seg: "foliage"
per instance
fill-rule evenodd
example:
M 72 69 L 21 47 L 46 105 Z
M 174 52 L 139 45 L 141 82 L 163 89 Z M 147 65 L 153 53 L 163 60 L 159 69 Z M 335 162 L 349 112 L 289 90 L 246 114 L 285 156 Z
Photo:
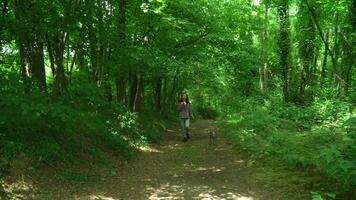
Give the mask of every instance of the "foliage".
M 195 116 L 199 118 L 221 118 L 227 133 L 256 159 L 276 159 L 288 166 L 324 175 L 328 183 L 335 182 L 334 192 L 351 191 L 355 184 L 355 117 L 356 33 L 356 1 L 348 0 L 329 1 L 309 0 L 246 0 L 224 1 L 219 0 L 171 1 L 165 0 L 125 1 L 94 0 L 86 1 L 33 0 L 23 1 L 1 0 L 0 8 L 0 168 L 5 168 L 8 161 L 24 152 L 37 161 L 52 163 L 75 162 L 79 158 L 88 162 L 94 158 L 106 162 L 111 153 L 130 158 L 136 147 L 158 143 L 167 124 L 177 117 L 175 107 L 179 96 L 183 90 L 188 92 Z M 66 175 L 81 178 L 68 172 Z M 320 198 L 316 192 L 312 198 Z
M 222 131 L 235 141 L 238 147 L 251 153 L 251 158 L 261 160 L 276 161 L 282 163 L 287 167 L 307 170 L 314 173 L 320 173 L 324 178 L 329 191 L 336 192 L 350 192 L 355 188 L 356 174 L 355 139 L 354 132 L 350 132 L 347 125 L 349 120 L 353 120 L 356 116 L 349 111 L 350 103 L 341 101 L 334 99 L 329 101 L 339 103 L 326 103 L 322 104 L 317 101 L 312 105 L 307 107 L 301 108 L 297 106 L 289 105 L 284 105 L 280 102 L 276 102 L 273 97 L 262 103 L 255 99 L 250 99 L 246 104 L 244 109 L 237 115 L 231 116 L 227 119 L 221 121 Z
M 3 160 L 9 161 L 23 151 L 35 160 L 39 158 L 46 163 L 71 162 L 77 162 L 85 157 L 90 155 L 94 159 L 101 160 L 106 159 L 110 152 L 117 153 L 128 158 L 132 157 L 133 153 L 132 144 L 142 140 L 140 133 L 136 127 L 137 123 L 135 115 L 123 107 L 111 104 L 107 102 L 100 96 L 100 92 L 95 93 L 95 86 L 89 86 L 87 94 L 81 93 L 79 98 L 73 98 L 69 96 L 65 99 L 58 101 L 47 97 L 43 94 L 39 92 L 24 96 L 20 93 L 15 93 L 12 91 L 6 91 L 6 86 L 3 85 L 1 94 L 2 98 L 0 102 L 1 112 L 7 114 L 0 116 L 1 143 L 0 148 Z

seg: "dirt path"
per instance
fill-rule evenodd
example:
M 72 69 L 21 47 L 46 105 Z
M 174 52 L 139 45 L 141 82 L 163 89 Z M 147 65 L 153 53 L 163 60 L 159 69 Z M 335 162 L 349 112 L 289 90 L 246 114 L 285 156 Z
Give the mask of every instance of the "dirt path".
M 249 200 L 258 199 L 255 192 L 249 187 L 248 178 L 246 174 L 246 163 L 237 156 L 232 150 L 232 146 L 226 139 L 219 137 L 216 145 L 208 145 L 208 136 L 203 129 L 210 129 L 216 126 L 212 121 L 202 120 L 192 124 L 191 131 L 191 139 L 186 143 L 181 142 L 181 136 L 178 130 L 169 130 L 165 133 L 162 143 L 154 148 L 148 150 L 131 163 L 124 168 L 125 175 L 116 177 L 109 181 L 97 184 L 97 187 L 93 188 L 89 187 L 90 191 L 82 195 L 74 195 L 72 199 L 132 199 L 136 200 L 143 199 L 234 199 Z
M 239 158 L 237 154 L 233 152 L 232 145 L 226 139 L 219 137 L 215 145 L 208 145 L 208 134 L 203 130 L 212 128 L 216 126 L 212 121 L 201 120 L 192 124 L 191 131 L 191 139 L 184 144 L 181 140 L 181 135 L 178 129 L 174 130 L 167 130 L 160 145 L 145 151 L 135 159 L 118 171 L 117 175 L 105 181 L 94 183 L 82 183 L 75 186 L 71 185 L 67 185 L 62 191 L 49 191 L 51 195 L 41 194 L 47 199 L 76 199 L 80 200 L 95 199 L 111 200 L 122 199 L 126 200 L 155 199 L 224 199 L 251 200 L 261 199 L 257 193 L 250 187 L 247 163 Z

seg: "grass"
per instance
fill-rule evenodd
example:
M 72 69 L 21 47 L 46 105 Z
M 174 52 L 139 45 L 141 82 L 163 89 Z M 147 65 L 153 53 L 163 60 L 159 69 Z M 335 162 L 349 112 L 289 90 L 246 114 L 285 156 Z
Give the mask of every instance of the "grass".
M 242 150 L 248 154 L 248 157 L 258 163 L 256 178 L 257 182 L 267 182 L 271 184 L 273 188 L 281 188 L 287 193 L 294 193 L 299 195 L 296 191 L 301 188 L 305 191 L 311 190 L 317 193 L 300 194 L 302 200 L 303 195 L 316 197 L 319 192 L 323 198 L 331 199 L 331 196 L 353 198 L 355 194 L 353 193 L 356 183 L 356 163 L 354 143 L 355 139 L 349 129 L 343 128 L 344 123 L 340 114 L 336 126 L 335 121 L 321 122 L 319 116 L 313 117 L 314 114 L 309 114 L 307 109 L 302 110 L 294 109 L 291 110 L 294 116 L 302 116 L 296 120 L 284 116 L 291 113 L 276 113 L 276 110 L 261 109 L 256 105 L 253 110 L 243 110 L 239 115 L 235 115 L 220 121 L 220 126 L 223 133 L 233 141 L 237 149 Z M 329 124 L 334 124 L 333 128 L 326 128 Z M 299 188 L 290 188 L 289 185 L 294 185 Z M 314 118 L 318 120 L 319 124 L 313 122 Z M 284 108 L 282 112 L 286 112 L 289 108 Z M 301 114 L 297 112 L 306 112 L 306 114 Z M 303 123 L 304 119 L 309 122 Z

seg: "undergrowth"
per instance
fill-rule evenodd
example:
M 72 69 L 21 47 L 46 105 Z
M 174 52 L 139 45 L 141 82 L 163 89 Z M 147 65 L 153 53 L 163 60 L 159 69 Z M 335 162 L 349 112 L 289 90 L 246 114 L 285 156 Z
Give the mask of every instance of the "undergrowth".
M 314 180 L 305 180 L 311 182 L 312 188 L 319 191 L 315 191 L 310 195 L 314 198 L 337 199 L 354 198 L 356 189 L 356 120 L 355 109 L 350 102 L 335 99 L 329 100 L 325 98 L 317 99 L 312 105 L 304 106 L 288 105 L 278 100 L 278 97 L 271 97 L 267 99 L 248 98 L 245 102 L 241 103 L 237 113 L 232 115 L 227 114 L 225 118 L 220 120 L 220 126 L 225 134 L 232 139 L 238 148 L 249 153 L 251 159 L 264 163 L 271 163 L 271 165 L 278 163 L 287 169 L 291 169 L 304 171 L 318 178 Z
M 37 90 L 23 95 L 21 83 L 15 82 L 8 82 L 0 87 L 0 173 L 16 168 L 12 161 L 26 156 L 26 165 L 36 167 L 43 164 L 59 168 L 63 166 L 93 166 L 97 164 L 106 165 L 110 164 L 112 156 L 128 159 L 132 158 L 135 154 L 137 147 L 147 145 L 151 142 L 159 142 L 161 126 L 152 126 L 142 127 L 139 122 L 137 113 L 131 112 L 127 108 L 116 103 L 106 101 L 101 89 L 94 85 L 84 84 L 77 88 L 73 86 L 68 93 L 59 98 L 54 98 Z M 79 177 L 78 173 L 66 169 L 61 172 L 65 177 Z M 14 87 L 19 89 L 14 91 Z M 146 124 L 151 124 L 148 120 Z

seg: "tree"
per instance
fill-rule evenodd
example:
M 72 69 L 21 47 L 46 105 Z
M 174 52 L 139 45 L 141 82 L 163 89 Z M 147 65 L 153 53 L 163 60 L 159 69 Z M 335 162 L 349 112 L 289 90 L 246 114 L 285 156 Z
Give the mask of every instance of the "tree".
M 278 6 L 277 10 L 278 10 L 280 28 L 279 35 L 279 39 L 280 59 L 280 63 L 282 75 L 284 101 L 286 102 L 290 101 L 290 74 L 292 69 L 291 68 L 291 47 L 290 34 L 289 29 L 290 31 L 289 10 L 289 1 L 287 0 L 280 0 Z

